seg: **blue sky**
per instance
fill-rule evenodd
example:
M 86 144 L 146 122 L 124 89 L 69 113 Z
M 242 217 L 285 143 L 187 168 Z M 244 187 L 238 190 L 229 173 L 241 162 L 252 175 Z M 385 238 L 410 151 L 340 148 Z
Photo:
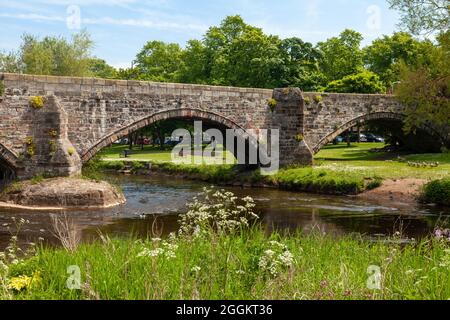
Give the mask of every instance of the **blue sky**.
M 20 44 L 20 37 L 25 32 L 40 36 L 49 35 L 60 35 L 68 37 L 80 27 L 86 29 L 92 36 L 96 45 L 93 53 L 116 67 L 125 67 L 130 65 L 136 54 L 148 40 L 157 40 L 180 43 L 183 47 L 188 39 L 201 37 L 210 25 L 218 25 L 223 18 L 228 15 L 240 14 L 246 22 L 262 28 L 267 33 L 278 35 L 283 38 L 293 36 L 315 43 L 337 35 L 347 27 L 361 32 L 365 36 L 364 44 L 370 43 L 374 39 L 384 34 L 390 34 L 397 30 L 398 16 L 396 12 L 390 10 L 386 0 L 280 0 L 276 1 L 256 0 L 81 0 L 28 0 L 16 1 L 0 0 L 0 51 L 16 50 Z

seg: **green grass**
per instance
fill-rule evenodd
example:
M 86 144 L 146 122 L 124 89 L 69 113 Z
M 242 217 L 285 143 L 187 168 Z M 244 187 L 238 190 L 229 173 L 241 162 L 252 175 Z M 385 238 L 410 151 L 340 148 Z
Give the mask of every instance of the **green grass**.
M 332 145 L 327 146 L 320 152 L 316 156 L 316 162 L 321 169 L 325 169 L 336 172 L 352 172 L 368 176 L 376 176 L 385 179 L 418 178 L 425 179 L 440 179 L 450 174 L 450 153 L 438 154 L 404 155 L 398 154 L 376 153 L 370 153 L 369 150 L 375 148 L 382 148 L 385 144 L 375 143 L 354 143 L 349 149 L 346 144 Z M 408 165 L 408 161 L 415 162 L 439 162 L 440 166 L 436 168 L 415 168 Z M 401 162 L 397 160 L 399 155 L 407 161 L 405 162 Z
M 106 161 L 144 161 L 156 163 L 163 163 L 172 161 L 171 154 L 171 150 L 160 150 L 159 147 L 151 146 L 145 146 L 143 151 L 140 146 L 134 147 L 131 154 L 128 158 L 124 158 L 123 154 L 124 150 L 129 150 L 129 146 L 123 145 L 116 145 L 111 147 L 110 147 L 103 150 L 98 154 L 100 158 Z M 186 157 L 188 162 L 193 163 L 196 157 L 192 156 Z M 224 159 L 230 155 L 227 150 L 224 153 Z
M 30 276 L 39 271 L 42 279 L 37 285 L 19 292 L 6 289 L 0 290 L 0 298 L 19 299 L 164 299 L 172 300 L 185 299 L 279 299 L 283 300 L 300 299 L 439 299 L 446 300 L 450 298 L 450 253 L 448 245 L 429 240 L 415 245 L 403 245 L 379 242 L 372 243 L 348 237 L 338 239 L 321 235 L 301 235 L 283 236 L 275 234 L 268 239 L 263 230 L 254 227 L 252 230 L 230 235 L 213 235 L 208 239 L 200 238 L 192 240 L 176 240 L 175 257 L 170 258 L 166 255 L 139 257 L 144 248 L 152 250 L 162 246 L 160 242 L 136 240 L 132 238 L 98 241 L 92 244 L 83 244 L 73 253 L 61 249 L 41 248 L 35 257 L 9 267 L 7 274 L 8 279 L 24 275 Z M 281 267 L 274 276 L 258 264 L 266 251 L 280 246 L 269 242 L 276 241 L 293 255 L 294 263 L 289 267 Z M 81 290 L 69 290 L 66 285 L 69 275 L 67 271 L 69 266 L 79 266 L 81 273 Z M 368 289 L 367 284 L 370 276 L 368 272 L 370 266 L 379 266 L 382 276 L 379 290 Z

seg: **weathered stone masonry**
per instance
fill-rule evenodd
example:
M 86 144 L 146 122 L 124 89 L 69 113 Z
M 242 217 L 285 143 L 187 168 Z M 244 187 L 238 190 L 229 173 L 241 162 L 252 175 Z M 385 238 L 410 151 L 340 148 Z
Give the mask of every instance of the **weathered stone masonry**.
M 400 116 L 403 108 L 391 97 L 383 95 L 322 94 L 322 101 L 315 102 L 317 94 L 303 93 L 297 88 L 272 90 L 160 83 L 83 78 L 0 74 L 5 90 L 0 100 L 0 157 L 18 172 L 19 176 L 28 177 L 41 173 L 60 176 L 77 174 L 81 167 L 81 162 L 86 162 L 102 148 L 133 131 L 159 120 L 175 118 L 191 118 L 207 120 L 229 128 L 254 129 L 280 129 L 280 160 L 282 165 L 297 163 L 312 164 L 313 155 L 327 142 L 356 122 L 362 121 L 366 118 Z M 46 101 L 42 109 L 30 108 L 29 101 L 32 96 L 44 96 Z M 56 150 L 49 150 L 49 132 L 57 128 Z M 32 157 L 26 153 L 26 142 L 31 136 L 34 140 L 36 151 Z M 273 98 L 278 102 L 273 112 L 268 104 L 268 100 Z

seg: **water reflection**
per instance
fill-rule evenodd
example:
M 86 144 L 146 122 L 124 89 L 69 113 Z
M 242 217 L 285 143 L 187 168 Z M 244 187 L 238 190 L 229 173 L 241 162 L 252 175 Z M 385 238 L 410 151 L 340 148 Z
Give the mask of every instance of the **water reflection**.
M 419 238 L 432 232 L 437 224 L 449 227 L 449 222 L 446 216 L 450 212 L 440 208 L 415 206 L 405 204 L 394 207 L 378 204 L 352 197 L 341 197 L 310 195 L 271 189 L 246 189 L 227 186 L 227 189 L 242 197 L 249 195 L 257 201 L 257 209 L 268 232 L 275 229 L 310 232 L 314 230 L 329 234 L 343 235 L 356 233 L 371 237 L 386 237 L 401 229 L 407 238 Z M 158 217 L 158 223 L 163 225 L 164 235 L 177 230 L 177 215 L 186 210 L 185 204 L 201 191 L 207 184 L 183 180 L 164 176 L 140 177 L 132 176 L 113 176 L 122 187 L 127 199 L 127 204 L 113 209 L 97 211 L 67 212 L 66 215 L 71 219 L 82 234 L 84 240 L 88 241 L 97 237 L 99 232 L 117 236 L 127 236 L 132 232 L 137 235 L 145 237 L 152 234 L 152 227 L 155 217 Z M 33 213 L 17 211 L 2 211 L 0 215 L 0 248 L 5 248 L 14 230 L 11 218 L 30 220 L 30 224 L 25 225 L 20 237 L 21 243 L 34 242 L 40 237 L 45 238 L 48 243 L 58 244 L 52 232 L 50 213 Z

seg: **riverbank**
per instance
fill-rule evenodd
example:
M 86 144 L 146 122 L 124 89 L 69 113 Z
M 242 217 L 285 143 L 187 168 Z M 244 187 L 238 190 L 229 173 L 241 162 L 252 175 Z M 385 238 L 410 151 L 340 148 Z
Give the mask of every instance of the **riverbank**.
M 282 169 L 276 174 L 272 176 L 261 176 L 259 170 L 248 172 L 240 170 L 237 166 L 227 165 L 220 166 L 208 165 L 177 165 L 170 162 L 170 152 L 150 150 L 138 151 L 129 159 L 121 159 L 117 151 L 122 147 L 116 146 L 101 153 L 103 169 L 130 174 L 150 174 L 154 173 L 174 175 L 182 178 L 205 181 L 217 184 L 250 187 L 267 187 L 313 193 L 340 195 L 361 195 L 366 198 L 401 201 L 411 203 L 416 201 L 424 184 L 432 180 L 440 179 L 450 175 L 450 154 L 438 154 L 406 155 L 399 153 L 388 153 L 381 150 L 384 144 L 376 143 L 353 144 L 350 148 L 345 144 L 326 146 L 315 158 L 316 163 L 313 167 L 291 168 Z
M 126 199 L 120 190 L 106 182 L 93 181 L 88 179 L 74 178 L 61 178 L 45 179 L 38 177 L 28 181 L 14 182 L 0 193 L 0 209 L 15 210 L 38 211 L 49 211 L 105 209 L 117 206 L 126 202 Z
M 450 284 L 450 251 L 447 243 L 430 239 L 417 244 L 400 245 L 394 241 L 373 243 L 349 237 L 335 239 L 324 235 L 301 235 L 283 236 L 275 234 L 266 239 L 264 230 L 254 229 L 239 235 L 218 235 L 207 238 L 176 240 L 171 241 L 104 238 L 94 243 L 80 245 L 72 252 L 62 249 L 40 248 L 35 256 L 10 266 L 4 276 L 0 299 L 55 299 L 59 300 L 112 299 L 126 300 L 231 299 L 255 300 L 268 299 L 360 300 L 409 299 L 439 299 L 446 300 L 450 298 L 450 286 L 442 284 Z M 68 265 L 80 269 L 80 290 L 71 290 L 67 287 Z

